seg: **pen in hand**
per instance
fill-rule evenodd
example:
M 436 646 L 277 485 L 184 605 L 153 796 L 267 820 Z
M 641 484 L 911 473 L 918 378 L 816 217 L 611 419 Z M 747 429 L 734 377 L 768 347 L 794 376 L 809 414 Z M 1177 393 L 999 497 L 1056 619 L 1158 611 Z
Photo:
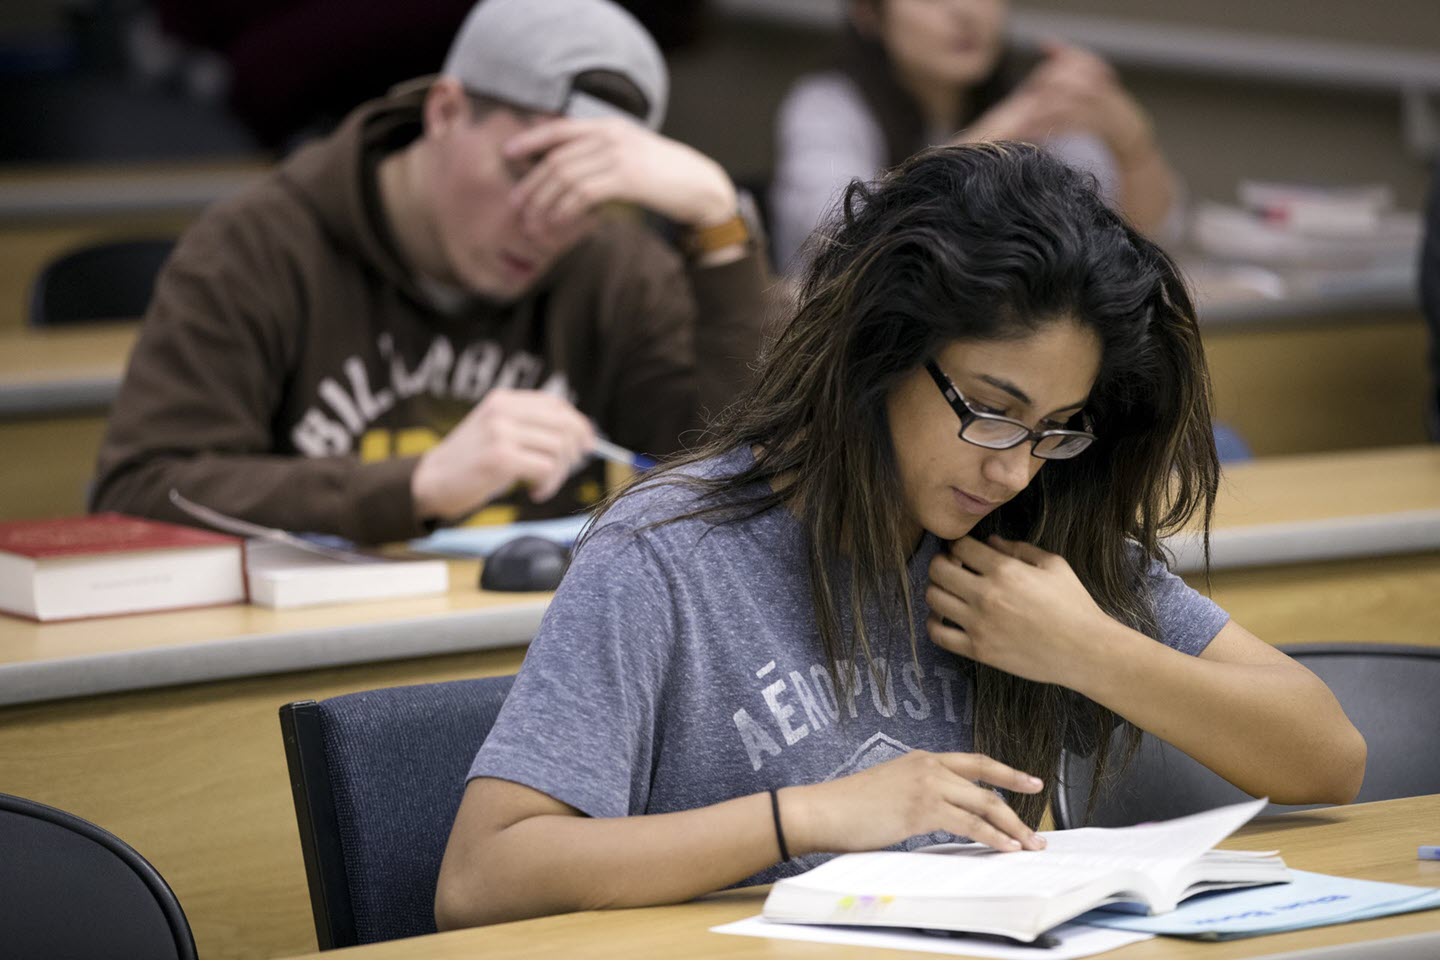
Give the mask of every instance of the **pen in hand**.
M 649 456 L 635 453 L 610 441 L 603 438 L 596 438 L 594 451 L 595 455 L 618 464 L 630 467 L 638 471 L 644 471 L 656 466 L 657 461 Z

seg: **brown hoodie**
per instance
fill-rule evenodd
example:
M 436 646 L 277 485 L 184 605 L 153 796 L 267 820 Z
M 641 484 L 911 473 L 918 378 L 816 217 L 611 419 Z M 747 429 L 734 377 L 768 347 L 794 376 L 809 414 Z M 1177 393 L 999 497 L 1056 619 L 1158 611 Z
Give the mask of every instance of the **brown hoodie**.
M 208 507 L 269 526 L 334 534 L 369 543 L 409 538 L 425 531 L 411 499 L 410 478 L 418 458 L 493 386 L 563 390 L 615 443 L 660 456 L 680 447 L 681 435 L 739 395 L 758 350 L 767 278 L 759 252 L 719 268 L 690 266 L 643 224 L 616 217 L 566 256 L 519 301 L 502 305 L 474 299 L 450 314 L 437 309 L 396 255 L 380 211 L 374 175 L 380 158 L 419 136 L 421 92 L 371 102 L 357 109 L 330 138 L 305 148 L 244 196 L 212 207 L 184 236 L 161 274 L 102 444 L 91 508 L 186 521 L 167 500 L 171 488 Z M 592 464 L 538 513 L 562 514 L 597 496 L 600 469 Z M 523 516 L 535 516 L 522 494 L 511 498 Z

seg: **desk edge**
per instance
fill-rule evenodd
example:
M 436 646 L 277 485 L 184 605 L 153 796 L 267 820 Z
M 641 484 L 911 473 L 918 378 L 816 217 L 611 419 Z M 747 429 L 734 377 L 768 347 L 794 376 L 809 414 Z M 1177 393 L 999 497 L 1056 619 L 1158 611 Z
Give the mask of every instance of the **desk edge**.
M 1211 570 L 1384 556 L 1440 550 L 1440 509 L 1434 508 L 1381 514 L 1217 528 L 1211 531 Z M 1197 573 L 1203 569 L 1203 551 L 1198 533 L 1186 531 L 1165 539 L 1164 543 L 1174 554 L 1173 572 L 1181 574 Z
M 0 665 L 0 707 L 197 683 L 500 648 L 526 644 L 534 635 L 549 601 L 540 600 L 495 609 L 357 625 L 311 629 L 201 641 L 165 647 L 52 660 Z M 397 635 L 410 635 L 397 643 Z

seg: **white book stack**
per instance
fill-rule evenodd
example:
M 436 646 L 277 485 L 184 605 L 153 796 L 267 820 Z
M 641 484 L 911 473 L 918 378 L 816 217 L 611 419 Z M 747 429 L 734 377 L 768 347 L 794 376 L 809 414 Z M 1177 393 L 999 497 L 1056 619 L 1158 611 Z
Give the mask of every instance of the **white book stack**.
M 445 560 L 404 560 L 348 551 L 346 556 L 329 556 L 285 544 L 256 538 L 248 542 L 246 550 L 246 567 L 251 603 L 272 608 L 289 608 L 443 594 L 449 588 L 449 570 Z
M 1198 205 L 1193 220 L 1194 241 L 1203 252 L 1218 259 L 1279 267 L 1393 271 L 1412 268 L 1422 233 L 1418 213 L 1394 209 L 1393 191 L 1383 185 L 1323 186 L 1254 182 L 1241 182 L 1238 206 L 1205 202 Z

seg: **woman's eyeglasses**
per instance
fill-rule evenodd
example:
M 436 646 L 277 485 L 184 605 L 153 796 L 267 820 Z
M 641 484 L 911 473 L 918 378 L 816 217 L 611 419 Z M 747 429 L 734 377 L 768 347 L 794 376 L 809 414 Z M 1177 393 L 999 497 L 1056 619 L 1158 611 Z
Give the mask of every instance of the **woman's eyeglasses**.
M 926 369 L 961 422 L 958 435 L 962 440 L 984 448 L 999 450 L 1009 449 L 1030 441 L 1032 455 L 1044 459 L 1069 459 L 1084 451 L 1096 439 L 1087 416 L 1081 415 L 1084 430 L 1055 429 L 1035 431 L 1022 422 L 999 415 L 975 410 L 936 363 L 932 360 L 926 362 Z

